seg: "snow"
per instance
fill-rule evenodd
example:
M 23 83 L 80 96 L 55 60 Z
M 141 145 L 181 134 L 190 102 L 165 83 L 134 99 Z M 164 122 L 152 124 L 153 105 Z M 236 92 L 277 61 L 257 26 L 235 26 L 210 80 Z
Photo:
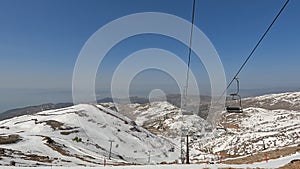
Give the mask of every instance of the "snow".
M 151 105 L 152 106 L 148 105 L 143 106 L 138 104 L 134 104 L 137 109 L 132 113 L 137 114 L 139 114 L 136 120 L 137 125 L 141 125 L 145 122 L 150 119 L 159 119 L 164 116 L 171 113 L 179 113 L 179 109 L 176 107 L 167 102 L 152 102 Z M 133 107 L 132 105 L 131 107 Z
M 217 159 L 216 154 L 221 151 L 224 151 L 231 155 L 246 156 L 261 151 L 265 149 L 270 150 L 295 144 L 300 143 L 299 136 L 300 138 L 300 112 L 296 111 L 277 109 L 279 110 L 270 110 L 254 107 L 244 109 L 244 113 L 240 114 L 229 114 L 225 112 L 223 114 L 226 119 L 228 124 L 236 124 L 239 128 L 226 128 L 226 130 L 214 130 L 211 132 L 205 130 L 205 120 L 195 115 L 186 115 L 182 116 L 179 109 L 166 102 L 155 102 L 151 105 L 143 104 L 144 105 L 135 104 L 130 106 L 136 108 L 135 113 L 137 116 L 138 124 L 147 128 L 154 129 L 159 134 L 172 139 L 175 144 L 180 145 L 181 128 L 188 128 L 193 135 L 190 142 L 191 147 L 190 152 L 193 162 L 205 162 L 204 157 L 209 157 L 212 159 Z
M 255 105 L 255 107 L 262 107 L 260 106 L 270 109 L 277 109 L 282 108 L 280 109 L 296 110 L 300 110 L 300 92 L 286 92 L 288 93 L 271 94 L 260 96 L 247 98 L 243 99 L 243 102 L 250 103 L 250 105 Z
M 111 169 L 109 168 L 118 169 L 190 169 L 209 168 L 213 169 L 224 168 L 272 168 L 277 168 L 285 165 L 295 159 L 300 159 L 300 153 L 295 153 L 295 154 L 288 156 L 275 159 L 268 160 L 268 162 L 264 161 L 265 162 L 259 162 L 251 164 L 239 164 L 241 165 L 233 164 L 202 164 L 180 165 L 176 164 L 172 165 L 148 165 L 128 166 L 110 166 L 84 167 L 72 167 L 72 169 L 83 169 L 81 168 L 90 169 L 100 168 L 107 169 Z M 69 167 L 68 167 L 47 166 L 49 167 L 34 167 L 37 169 L 69 169 Z M 7 169 L 25 169 L 28 167 L 13 167 L 3 166 L 0 168 Z
M 205 120 L 196 115 L 182 115 L 180 109 L 166 102 L 153 102 L 149 104 L 129 104 L 134 118 L 112 110 L 113 104 L 102 105 L 82 104 L 62 109 L 43 111 L 33 115 L 26 115 L 5 120 L 0 122 L 0 131 L 2 137 L 17 133 L 23 140 L 13 144 L 0 144 L 1 148 L 22 152 L 23 154 L 16 152 L 12 153 L 10 158 L 7 151 L 1 160 L 1 165 L 8 165 L 12 159 L 16 161 L 18 166 L 24 167 L 38 166 L 36 161 L 26 160 L 23 156 L 30 155 L 49 156 L 50 160 L 56 158 L 52 163 L 54 169 L 59 165 L 73 168 L 80 165 L 91 167 L 101 166 L 105 158 L 108 164 L 143 164 L 139 166 L 122 166 L 107 167 L 105 168 L 190 168 L 209 167 L 213 168 L 224 167 L 237 167 L 241 168 L 250 167 L 270 167 L 271 163 L 275 167 L 288 163 L 291 159 L 299 158 L 299 153 L 278 159 L 271 160 L 267 163 L 263 162 L 244 165 L 207 164 L 197 165 L 166 165 L 160 166 L 152 165 L 146 166 L 150 154 L 150 164 L 158 164 L 162 162 L 174 162 L 179 160 L 182 128 L 188 128 L 190 135 L 190 153 L 191 163 L 204 162 L 219 163 L 219 151 L 235 156 L 236 159 L 260 152 L 296 145 L 300 143 L 300 111 L 279 109 L 271 110 L 255 107 L 244 108 L 244 113 L 238 114 L 233 113 L 229 114 L 225 112 L 222 114 L 223 120 L 219 125 L 223 130 L 212 130 Z M 272 99 L 272 104 L 278 102 L 289 100 L 290 104 L 300 101 L 300 92 L 260 96 L 255 98 L 259 100 Z M 46 135 L 61 146 L 69 155 L 63 154 L 49 147 L 44 139 Z M 45 122 L 51 120 L 64 124 L 55 129 Z M 110 145 L 109 140 L 113 140 L 112 153 L 112 159 L 108 160 Z M 73 141 L 75 136 L 81 138 L 82 142 Z M 77 131 L 64 136 L 61 132 L 72 132 Z M 46 166 L 51 164 L 44 162 L 37 163 Z
M 238 128 L 236 129 L 232 128 L 218 136 L 211 135 L 210 138 L 201 139 L 198 141 L 203 142 L 203 147 L 212 148 L 212 152 L 218 152 L 224 150 L 226 150 L 228 154 L 235 155 L 242 155 L 242 156 L 264 150 L 264 147 L 270 150 L 275 148 L 282 147 L 295 144 L 300 143 L 299 139 L 300 135 L 299 129 L 300 127 L 300 112 L 296 111 L 282 110 L 268 110 L 260 108 L 248 108 L 244 110 L 244 114 L 223 114 L 229 122 L 229 124 L 237 124 Z
M 171 137 L 176 144 L 180 146 L 180 136 L 182 127 L 188 128 L 192 132 L 194 136 L 190 142 L 191 146 L 190 154 L 194 162 L 203 162 L 205 157 L 209 157 L 213 159 L 217 159 L 215 154 L 221 151 L 225 151 L 231 155 L 246 156 L 261 151 L 265 149 L 270 150 L 295 144 L 300 143 L 299 137 L 300 137 L 300 111 L 282 110 L 269 110 L 261 108 L 252 107 L 245 109 L 243 114 L 229 114 L 225 112 L 223 114 L 229 124 L 237 124 L 238 128 L 228 128 L 225 130 L 214 130 L 211 132 L 205 132 L 205 120 L 195 115 L 181 115 L 180 110 L 175 108 L 167 102 L 154 103 L 155 107 L 144 105 L 143 108 L 143 112 L 136 113 L 139 124 L 144 126 L 147 128 L 160 128 L 156 130 L 158 132 L 166 137 Z M 140 107 L 136 103 L 135 107 Z M 135 112 L 139 112 L 138 108 Z
M 273 99 L 277 101 L 279 100 L 281 101 L 285 101 L 294 103 L 298 101 L 300 101 L 300 92 L 288 92 L 284 93 L 274 94 L 269 94 L 256 97 L 254 98 L 260 100 Z
M 175 152 L 168 152 L 173 147 L 173 143 L 164 138 L 154 135 L 141 127 L 137 126 L 128 118 L 120 114 L 99 105 L 81 104 L 60 110 L 45 111 L 33 115 L 17 117 L 0 122 L 0 126 L 8 126 L 10 129 L 0 129 L 0 132 L 4 135 L 14 134 L 18 133 L 22 137 L 22 141 L 14 144 L 7 144 L 1 145 L 1 148 L 10 149 L 20 151 L 28 155 L 34 154 L 42 156 L 49 156 L 50 158 L 58 158 L 55 165 L 74 166 L 80 164 L 90 166 L 95 166 L 97 162 L 103 163 L 104 159 L 107 159 L 110 145 L 109 140 L 114 140 L 112 151 L 112 160 L 107 160 L 108 163 L 148 163 L 148 154 L 151 149 L 151 162 L 158 163 L 165 161 L 170 162 L 178 159 L 179 150 L 175 148 Z M 47 146 L 43 140 L 44 135 L 49 137 L 59 144 L 64 145 L 64 149 L 72 156 L 63 155 Z M 55 129 L 55 130 L 45 123 L 49 120 L 54 120 L 63 124 L 62 128 L 71 130 Z M 28 162 L 24 164 L 26 160 L 20 158 L 16 158 L 17 164 L 23 166 L 32 166 L 35 162 Z M 11 158 L 3 157 L 1 164 L 9 164 Z M 67 135 L 63 135 L 59 132 L 66 131 L 72 131 L 77 130 L 78 132 Z M 72 140 L 75 136 L 82 138 L 82 142 L 77 143 Z M 38 162 L 41 164 L 47 165 L 46 163 Z M 85 160 L 75 157 L 79 156 Z M 72 162 L 62 162 L 62 160 Z M 15 157 L 19 155 L 14 154 Z

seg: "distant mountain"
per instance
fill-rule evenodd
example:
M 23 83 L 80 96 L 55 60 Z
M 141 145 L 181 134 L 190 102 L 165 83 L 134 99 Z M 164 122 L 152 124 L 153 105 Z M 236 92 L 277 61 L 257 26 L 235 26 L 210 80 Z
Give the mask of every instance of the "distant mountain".
M 134 96 L 129 98 L 131 103 L 137 103 L 141 104 L 145 103 L 149 103 L 149 99 L 142 97 Z M 121 98 L 117 98 L 114 100 L 113 98 L 107 97 L 102 99 L 97 100 L 97 103 L 102 103 L 115 102 L 113 101 L 120 103 L 122 103 L 126 100 Z
M 102 103 L 113 102 L 113 99 L 109 97 L 108 97 L 101 99 L 97 100 L 97 103 Z
M 0 114 L 0 120 L 3 120 L 18 116 L 34 114 L 38 112 L 40 112 L 46 110 L 50 110 L 62 108 L 68 107 L 73 105 L 73 103 L 60 103 L 56 104 L 50 103 L 46 103 L 48 104 L 44 104 L 36 106 L 29 106 L 27 107 L 14 109 L 6 111 Z
M 73 103 L 59 103 L 55 104 L 51 103 L 40 104 L 42 105 L 40 105 L 23 107 L 24 108 L 19 108 L 8 110 L 2 113 L 0 113 L 0 121 L 3 120 L 18 116 L 34 114 L 45 110 L 50 110 L 63 108 L 71 106 L 73 106 Z M 143 97 L 133 96 L 134 97 L 130 97 L 131 104 L 132 103 L 136 103 L 140 104 L 149 103 L 149 99 Z M 169 102 L 175 105 L 180 105 L 180 95 L 175 95 L 177 94 L 173 95 L 168 95 L 168 97 L 167 97 Z M 97 103 L 107 103 L 115 101 L 112 98 L 108 97 L 105 98 L 97 100 Z M 122 102 L 122 99 L 118 99 L 116 100 Z
M 198 98 L 195 97 L 197 96 L 193 96 L 187 99 L 190 104 L 191 108 L 199 106 L 199 109 L 197 113 L 199 116 L 205 119 L 207 118 L 211 98 L 212 97 L 203 95 Z M 166 101 L 177 107 L 181 107 L 181 95 L 179 94 L 167 94 L 166 97 L 167 100 Z M 150 102 L 148 98 L 143 97 L 133 96 L 134 97 L 130 97 L 130 102 L 133 104 L 146 104 Z M 96 102 L 101 103 L 107 103 L 116 101 L 117 102 L 123 105 L 124 99 L 117 99 L 113 100 L 112 98 L 106 97 L 108 98 L 101 99 Z M 161 98 L 155 98 L 151 100 L 154 101 L 165 101 Z M 199 100 L 200 99 L 200 102 L 195 101 L 195 100 Z
M 242 100 L 244 108 L 245 107 L 258 107 L 270 110 L 282 109 L 289 110 L 300 111 L 300 92 L 287 92 L 285 93 L 274 94 L 270 94 L 254 97 L 252 97 L 246 98 Z

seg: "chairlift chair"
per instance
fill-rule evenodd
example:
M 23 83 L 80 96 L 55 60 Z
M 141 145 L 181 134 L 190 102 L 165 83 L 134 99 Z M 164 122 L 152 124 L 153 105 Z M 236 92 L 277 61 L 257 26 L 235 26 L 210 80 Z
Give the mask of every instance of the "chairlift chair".
M 238 95 L 239 91 L 239 82 L 238 78 L 235 78 L 235 79 L 237 83 L 237 89 L 236 93 L 234 93 L 230 94 L 231 98 L 231 100 L 238 100 L 239 104 L 237 105 L 230 105 L 226 107 L 226 111 L 229 113 L 241 113 L 243 112 L 241 98 L 239 94 Z

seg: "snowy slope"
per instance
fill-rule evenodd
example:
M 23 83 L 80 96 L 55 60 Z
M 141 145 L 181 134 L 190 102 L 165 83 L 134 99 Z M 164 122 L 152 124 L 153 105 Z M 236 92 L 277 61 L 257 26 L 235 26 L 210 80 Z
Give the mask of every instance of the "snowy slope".
M 226 128 L 226 131 L 224 131 L 219 135 L 213 136 L 210 138 L 206 138 L 210 141 L 206 143 L 204 139 L 202 146 L 208 148 L 206 149 L 211 149 L 211 152 L 217 152 L 224 151 L 228 154 L 234 156 L 241 156 L 255 153 L 261 151 L 266 150 L 270 150 L 291 145 L 300 144 L 300 112 L 296 111 L 280 110 L 268 110 L 260 108 L 248 108 L 243 111 L 246 113 L 238 114 L 233 114 L 223 113 L 223 120 L 220 125 L 221 126 Z
M 193 169 L 208 168 L 212 169 L 229 168 L 278 168 L 284 166 L 289 163 L 293 160 L 297 160 L 300 159 L 300 153 L 296 153 L 288 156 L 270 160 L 267 162 L 259 162 L 251 164 L 200 164 L 196 164 L 184 165 L 180 164 L 164 165 L 138 165 L 132 166 L 134 165 L 128 166 L 113 166 L 113 168 L 118 169 Z M 34 167 L 37 169 L 68 169 L 71 167 L 62 167 L 53 166 L 49 167 Z M 2 166 L 3 169 L 20 169 L 20 167 L 7 167 Z M 112 168 L 112 166 L 108 166 L 104 167 L 105 166 L 100 166 L 96 168 L 101 168 L 105 169 Z M 72 167 L 72 169 L 82 169 L 82 167 Z M 93 167 L 84 167 L 87 169 L 96 169 Z
M 180 108 L 177 107 L 167 102 L 153 102 L 150 104 L 133 104 L 129 106 L 134 108 L 133 114 L 134 114 L 137 124 L 157 134 L 172 138 L 180 136 L 182 128 L 188 128 L 190 132 L 196 132 L 204 130 L 206 126 L 206 121 L 200 117 L 196 115 L 182 115 Z
M 171 142 L 159 137 L 136 125 L 134 122 L 118 113 L 99 105 L 96 106 L 92 105 L 82 104 L 67 108 L 41 112 L 34 115 L 27 115 L 5 120 L 0 122 L 0 128 L 1 138 L 0 143 L 11 138 L 18 137 L 18 140 L 11 140 L 11 143 L 0 144 L 1 150 L 0 154 L 1 158 L 1 165 L 8 165 L 13 159 L 17 165 L 24 166 L 51 165 L 76 166 L 76 165 L 91 166 L 101 165 L 105 159 L 110 163 L 118 164 L 135 163 L 148 163 L 150 150 L 151 163 L 159 163 L 163 161 L 173 161 L 177 159 L 178 153 L 176 153 L 177 149 L 175 148 L 174 152 L 168 152 L 174 147 Z M 110 144 L 109 140 L 114 141 L 112 149 L 111 160 L 107 159 L 109 152 Z M 79 142 L 73 141 L 76 136 Z
M 244 108 L 244 113 L 239 114 L 223 112 L 221 121 L 217 128 L 211 132 L 204 119 L 194 115 L 189 115 L 181 116 L 180 109 L 166 102 L 156 102 L 149 104 L 132 104 L 128 106 L 132 109 L 133 116 L 136 120 L 137 124 L 142 126 L 152 132 L 168 138 L 178 145 L 180 145 L 181 127 L 188 128 L 190 132 L 190 153 L 192 162 L 204 162 L 208 160 L 214 162 L 218 162 L 220 152 L 224 158 L 233 158 L 242 157 L 255 154 L 264 151 L 269 151 L 299 144 L 300 142 L 300 111 L 293 111 L 292 108 L 282 109 L 274 109 L 270 110 L 257 107 Z M 299 105 L 300 91 L 293 93 L 287 93 L 266 95 L 252 98 L 246 98 L 249 100 L 256 100 L 263 107 L 267 107 L 272 101 L 273 108 L 280 106 L 281 103 L 288 103 L 291 105 Z
M 246 107 L 255 107 L 264 108 L 270 110 L 283 109 L 287 110 L 291 110 L 300 111 L 300 92 L 286 92 L 288 93 L 271 94 L 254 97 L 251 97 L 243 99 L 243 105 Z
M 205 120 L 196 115 L 182 115 L 180 109 L 167 102 L 154 102 L 150 104 L 138 104 L 118 105 L 119 113 L 113 103 L 103 103 L 98 105 L 82 104 L 62 109 L 45 111 L 32 115 L 27 115 L 5 120 L 0 122 L 0 165 L 8 165 L 13 159 L 17 166 L 37 166 L 41 165 L 68 166 L 102 166 L 105 159 L 108 164 L 120 165 L 137 164 L 146 164 L 150 163 L 155 164 L 163 162 L 174 162 L 180 158 L 181 138 L 183 128 L 188 130 L 191 163 L 220 163 L 220 154 L 223 161 L 227 161 L 244 158 L 263 152 L 278 150 L 279 156 L 282 149 L 290 147 L 293 151 L 285 152 L 284 156 L 297 152 L 300 144 L 300 112 L 297 107 L 299 104 L 300 92 L 290 93 L 275 94 L 243 99 L 243 104 L 253 104 L 257 106 L 245 108 L 243 113 L 238 114 L 223 112 L 221 120 L 218 125 L 217 129 L 212 130 Z M 110 147 L 110 141 L 112 141 L 112 147 L 111 160 L 108 159 Z M 257 166 L 262 166 L 262 163 L 257 163 Z M 186 143 L 185 136 L 182 144 Z M 185 153 L 185 145 L 182 149 Z

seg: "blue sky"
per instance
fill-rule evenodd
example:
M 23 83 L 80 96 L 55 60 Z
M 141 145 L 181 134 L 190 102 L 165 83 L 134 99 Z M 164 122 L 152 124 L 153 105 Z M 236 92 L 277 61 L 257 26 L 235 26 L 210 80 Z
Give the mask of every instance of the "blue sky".
M 113 20 L 126 15 L 141 12 L 162 12 L 172 14 L 191 21 L 192 0 L 87 0 L 24 0 L 0 0 L 0 86 L 0 112 L 7 109 L 49 102 L 71 101 L 72 74 L 76 59 L 82 47 L 88 38 L 101 27 Z M 224 1 L 218 0 L 197 0 L 196 5 L 195 23 L 209 38 L 218 52 L 224 67 L 228 80 L 232 77 L 249 53 L 283 4 L 284 0 L 228 0 Z M 271 90 L 286 91 L 300 89 L 300 81 L 298 73 L 300 72 L 300 19 L 300 1 L 292 0 L 289 4 L 254 55 L 239 76 L 241 80 L 241 88 L 250 91 L 259 89 L 267 92 Z M 187 57 L 187 48 L 175 40 L 165 37 L 154 35 L 143 35 L 130 38 L 123 41 L 111 50 L 105 58 L 98 71 L 96 84 L 100 97 L 107 97 L 112 73 L 116 67 L 128 54 L 144 48 L 155 47 L 172 51 L 186 61 Z M 173 92 L 178 91 L 178 87 L 168 75 L 158 71 L 151 70 L 139 74 L 132 83 L 140 88 L 133 88 L 132 94 L 138 94 L 160 86 L 163 89 L 174 89 Z M 199 60 L 193 54 L 191 67 L 199 83 L 204 85 L 203 90 L 207 90 L 209 85 L 206 72 Z

